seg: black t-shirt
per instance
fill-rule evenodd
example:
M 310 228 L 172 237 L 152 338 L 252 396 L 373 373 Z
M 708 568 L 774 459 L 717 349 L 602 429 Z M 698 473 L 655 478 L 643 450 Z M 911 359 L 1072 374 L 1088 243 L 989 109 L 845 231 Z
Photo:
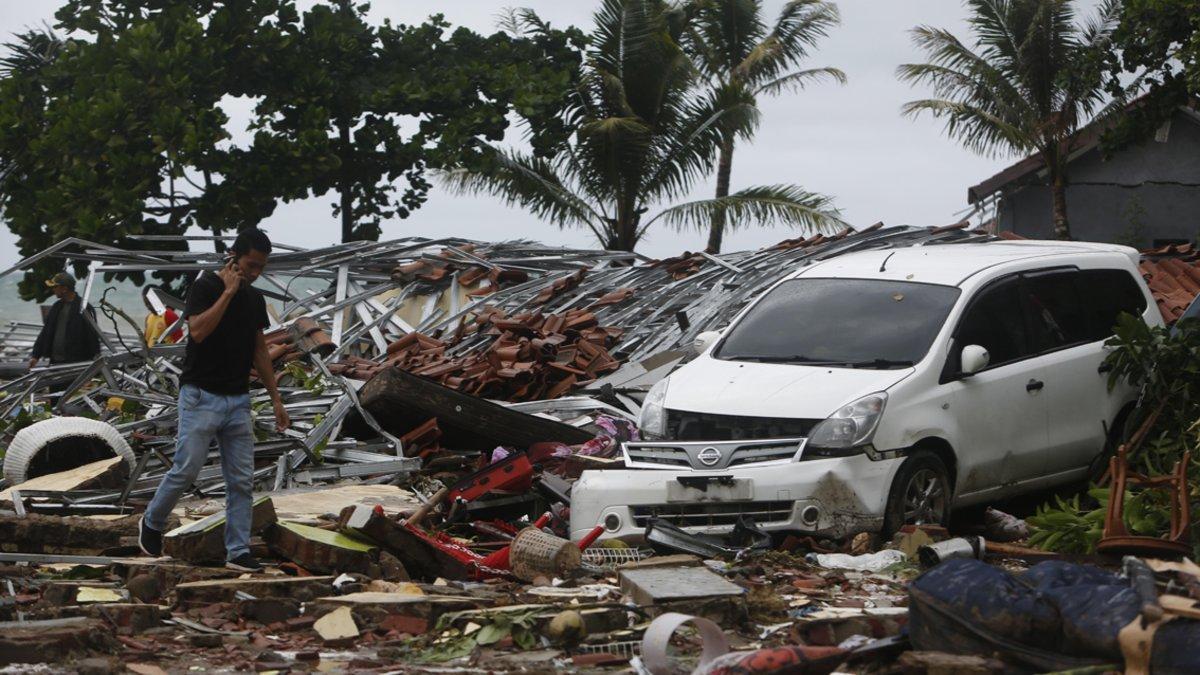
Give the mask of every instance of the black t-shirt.
M 211 393 L 226 395 L 244 394 L 249 390 L 249 375 L 252 365 L 256 334 L 269 325 L 264 298 L 257 290 L 244 283 L 232 298 L 215 330 L 201 343 L 189 337 L 181 380 L 182 384 L 193 384 Z M 201 314 L 215 304 L 224 290 L 224 283 L 215 273 L 205 272 L 192 285 L 188 291 L 184 313 L 185 318 Z

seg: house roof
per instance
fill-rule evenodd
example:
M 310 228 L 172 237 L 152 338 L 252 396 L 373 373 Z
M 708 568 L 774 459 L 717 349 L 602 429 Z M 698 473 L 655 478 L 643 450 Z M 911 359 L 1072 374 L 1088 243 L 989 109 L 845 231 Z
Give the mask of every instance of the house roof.
M 968 188 L 968 203 L 973 204 L 988 197 L 1011 183 L 1027 178 L 1043 169 L 1044 165 L 1042 158 L 1035 153 L 1013 164 L 978 184 Z M 1111 127 L 1111 124 L 1092 124 L 1077 132 L 1072 139 L 1068 163 L 1099 145 L 1104 131 Z M 1184 113 L 1188 119 L 1200 124 L 1200 114 L 1190 107 L 1180 106 L 1178 110 Z M 1130 109 L 1139 105 L 1143 99 L 1139 98 L 1128 105 Z M 1196 100 L 1191 104 L 1196 106 Z

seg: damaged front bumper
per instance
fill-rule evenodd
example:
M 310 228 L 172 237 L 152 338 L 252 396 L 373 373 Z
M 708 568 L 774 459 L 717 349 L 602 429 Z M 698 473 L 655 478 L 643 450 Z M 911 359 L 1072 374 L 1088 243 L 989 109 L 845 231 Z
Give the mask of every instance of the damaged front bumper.
M 657 516 L 695 533 L 722 533 L 730 531 L 739 516 L 748 516 L 764 531 L 790 531 L 836 538 L 881 529 L 889 488 L 902 459 L 871 460 L 865 454 L 847 457 L 775 462 L 762 466 L 735 466 L 717 470 L 669 469 L 600 470 L 585 471 L 572 490 L 571 517 L 572 539 L 579 539 L 599 523 L 605 527 L 602 537 L 639 541 L 650 518 Z

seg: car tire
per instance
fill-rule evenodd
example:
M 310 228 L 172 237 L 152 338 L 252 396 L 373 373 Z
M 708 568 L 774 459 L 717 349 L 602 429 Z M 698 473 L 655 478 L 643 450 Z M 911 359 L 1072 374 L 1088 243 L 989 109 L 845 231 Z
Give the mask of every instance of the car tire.
M 906 524 L 932 524 L 943 525 L 948 521 L 951 497 L 951 484 L 945 463 L 935 453 L 925 450 L 918 450 L 909 456 L 901 466 L 893 480 L 887 501 L 883 531 L 884 537 L 890 537 Z

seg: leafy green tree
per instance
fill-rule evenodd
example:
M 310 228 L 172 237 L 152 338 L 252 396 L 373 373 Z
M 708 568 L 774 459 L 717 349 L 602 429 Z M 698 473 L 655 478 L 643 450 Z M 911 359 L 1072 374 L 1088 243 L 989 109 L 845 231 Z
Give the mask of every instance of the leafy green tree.
M 975 48 L 968 47 L 947 30 L 922 25 L 912 31 L 915 44 L 927 53 L 929 63 L 900 65 L 897 75 L 904 81 L 932 86 L 933 98 L 911 101 L 902 108 L 905 115 L 916 116 L 925 111 L 946 122 L 946 132 L 972 151 L 986 156 L 1037 153 L 1045 164 L 1051 189 L 1053 226 L 1057 238 L 1070 239 L 1066 197 L 1068 162 L 1076 132 L 1098 115 L 1119 110 L 1119 105 L 1105 105 L 1104 63 L 1109 52 L 1120 6 L 1118 0 L 1103 0 L 1095 16 L 1077 25 L 1073 0 L 968 0 L 969 20 Z
M 425 201 L 425 166 L 454 162 L 470 166 L 483 160 L 476 141 L 502 139 L 514 110 L 528 122 L 536 149 L 563 138 L 562 101 L 578 72 L 582 34 L 552 30 L 531 40 L 500 34 L 485 38 L 462 28 L 452 33 L 439 17 L 417 27 L 369 26 L 364 20 L 366 6 L 340 1 L 318 4 L 302 16 L 290 0 L 69 0 L 55 15 L 66 38 L 37 32 L 18 37 L 0 66 L 0 210 L 27 257 L 70 235 L 128 248 L 186 248 L 185 242 L 139 242 L 133 235 L 180 235 L 194 226 L 219 234 L 261 222 L 283 201 L 337 191 L 344 239 L 378 237 L 380 219 L 406 215 Z M 232 97 L 256 102 L 251 143 L 233 145 L 223 104 Z M 56 260 L 37 264 L 20 286 L 23 297 L 43 299 L 49 291 L 39 282 L 57 270 Z M 121 275 L 143 284 L 141 272 Z M 161 280 L 173 279 L 173 272 L 155 272 Z M 398 181 L 406 183 L 403 194 L 396 196 Z
M 1200 0 L 1126 0 L 1122 5 L 1119 25 L 1113 36 L 1114 47 L 1110 61 L 1110 89 L 1118 93 L 1126 87 L 1125 81 L 1131 76 L 1144 79 L 1148 85 L 1146 95 L 1106 137 L 1105 144 L 1111 149 L 1128 142 L 1140 140 L 1149 135 L 1176 111 L 1177 107 L 1187 104 L 1191 98 L 1200 97 Z
M 194 0 L 166 3 L 139 0 L 72 0 L 57 12 L 58 25 L 72 38 L 60 39 L 50 34 L 26 34 L 13 45 L 0 78 L 0 207 L 9 226 L 18 236 L 21 253 L 28 256 L 70 235 L 103 243 L 139 247 L 129 234 L 181 234 L 193 225 L 217 232 L 257 221 L 270 213 L 275 201 L 242 168 L 247 166 L 226 145 L 228 119 L 217 104 L 223 96 L 245 91 L 254 61 L 270 49 L 275 24 L 288 21 L 290 4 L 282 0 Z M 39 281 L 55 269 L 56 262 L 44 261 L 21 283 L 22 296 L 42 299 L 48 291 Z M 126 274 L 141 283 L 142 274 Z
M 694 0 L 695 18 L 685 36 L 685 45 L 712 90 L 712 96 L 720 100 L 756 102 L 759 95 L 777 95 L 789 91 L 797 91 L 816 81 L 828 79 L 844 84 L 846 78 L 842 71 L 832 67 L 798 68 L 817 44 L 840 20 L 836 5 L 822 0 L 791 0 L 785 4 L 773 25 L 767 26 L 761 0 Z M 716 198 L 729 196 L 733 153 L 739 130 L 722 127 L 717 168 Z M 717 212 L 710 225 L 707 251 L 714 254 L 720 251 L 726 223 L 724 212 Z
M 443 172 L 444 183 L 458 192 L 493 194 L 561 227 L 587 228 L 606 249 L 632 251 L 653 224 L 704 228 L 720 213 L 730 222 L 756 221 L 762 224 L 780 223 L 822 229 L 841 223 L 826 198 L 789 185 L 749 188 L 724 197 L 676 204 L 645 217 L 651 207 L 683 197 L 698 180 L 709 173 L 723 134 L 749 134 L 758 114 L 751 98 L 722 98 L 699 86 L 695 67 L 681 44 L 695 10 L 656 0 L 604 0 L 596 13 L 579 85 L 567 100 L 566 123 L 572 133 L 543 157 L 523 152 L 490 148 L 490 163 Z M 509 27 L 533 35 L 544 34 L 550 28 L 529 9 L 513 14 Z
M 345 0 L 315 5 L 289 35 L 289 45 L 274 56 L 257 114 L 255 146 L 287 169 L 279 176 L 284 200 L 337 193 L 333 212 L 341 221 L 341 241 L 379 238 L 381 221 L 394 217 L 404 218 L 425 202 L 430 185 L 424 176 L 427 167 L 473 160 L 478 139 L 497 141 L 503 138 L 511 109 L 527 120 L 541 141 L 544 134 L 562 133 L 560 122 L 563 93 L 570 91 L 579 60 L 579 33 L 548 31 L 529 41 L 502 34 L 484 37 L 462 28 L 447 35 L 449 25 L 438 15 L 420 26 L 373 26 L 366 20 L 367 5 Z

